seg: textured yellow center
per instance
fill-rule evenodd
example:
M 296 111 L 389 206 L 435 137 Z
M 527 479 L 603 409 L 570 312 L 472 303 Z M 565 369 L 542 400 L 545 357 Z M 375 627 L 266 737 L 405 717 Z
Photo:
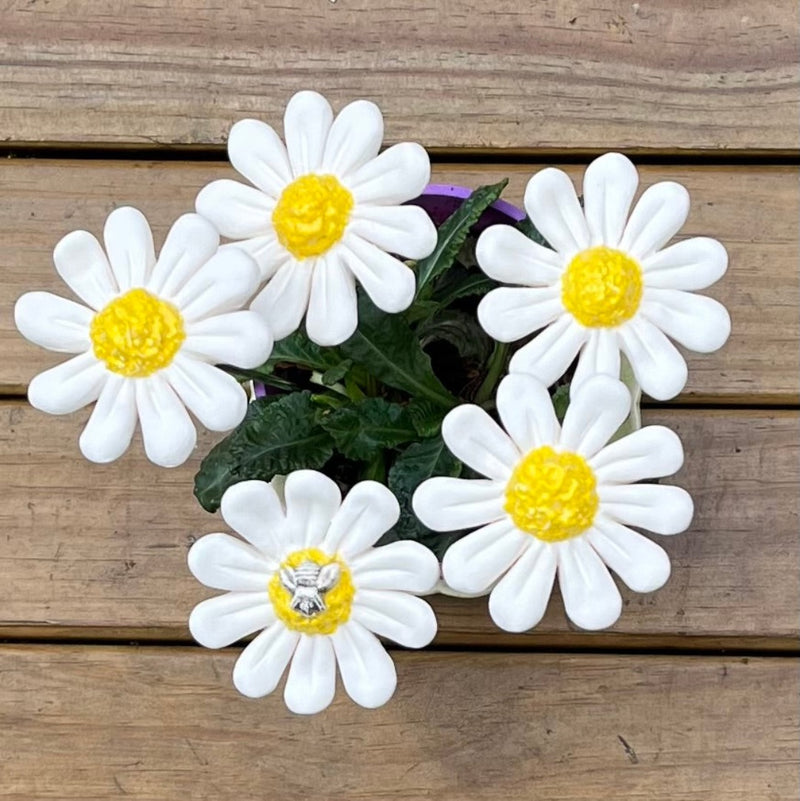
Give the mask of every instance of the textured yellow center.
M 642 296 L 642 271 L 637 262 L 623 252 L 603 246 L 598 246 L 580 252 L 572 259 L 562 278 L 562 300 L 566 309 L 583 325 L 589 327 L 614 327 L 630 319 L 637 312 Z
M 598 508 L 598 499 L 594 473 L 581 456 L 571 452 L 558 453 L 549 446 L 542 446 L 528 453 L 516 467 L 507 485 L 505 509 L 509 514 L 517 528 L 547 542 L 557 542 L 579 535 L 591 525 Z
M 323 254 L 341 239 L 347 225 L 354 202 L 352 195 L 333 175 L 321 175 L 309 174 L 299 178 L 284 189 L 272 214 L 272 223 L 281 244 L 298 260 Z
M 309 548 L 291 553 L 281 564 L 281 568 L 297 568 L 305 562 L 312 562 L 322 567 L 336 561 L 341 569 L 337 583 L 324 593 L 325 609 L 311 618 L 291 608 L 293 593 L 283 585 L 280 575 L 280 570 L 275 572 L 268 585 L 269 597 L 277 617 L 290 629 L 310 635 L 329 635 L 349 619 L 355 589 L 349 569 L 343 561 L 335 557 L 331 558 L 317 548 Z
M 180 348 L 186 336 L 181 314 L 173 305 L 154 296 L 139 287 L 130 291 L 112 301 L 94 317 L 90 327 L 90 335 L 95 356 L 106 364 L 110 371 L 129 377 L 139 378 L 148 376 L 169 365 Z

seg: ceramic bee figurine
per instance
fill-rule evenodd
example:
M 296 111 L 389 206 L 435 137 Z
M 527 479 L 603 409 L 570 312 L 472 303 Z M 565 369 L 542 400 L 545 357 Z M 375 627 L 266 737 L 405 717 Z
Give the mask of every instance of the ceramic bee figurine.
M 323 594 L 334 587 L 340 576 L 340 565 L 335 562 L 320 566 L 314 562 L 307 560 L 295 568 L 283 567 L 280 572 L 280 580 L 284 587 L 293 594 L 290 606 L 294 610 L 308 617 L 312 617 L 326 610 Z

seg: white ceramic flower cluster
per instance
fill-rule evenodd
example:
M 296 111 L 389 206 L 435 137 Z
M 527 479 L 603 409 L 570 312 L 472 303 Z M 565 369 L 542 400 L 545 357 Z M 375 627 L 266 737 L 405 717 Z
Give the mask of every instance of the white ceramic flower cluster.
M 686 385 L 687 365 L 668 337 L 694 351 L 711 352 L 726 342 L 731 324 L 724 306 L 691 292 L 719 280 L 728 265 L 724 248 L 713 239 L 695 238 L 664 248 L 688 217 L 688 192 L 669 181 L 648 188 L 628 216 L 639 183 L 635 168 L 625 156 L 607 153 L 586 169 L 582 206 L 567 175 L 547 168 L 530 179 L 524 208 L 552 251 L 505 224 L 488 228 L 479 238 L 476 258 L 486 275 L 509 286 L 494 289 L 479 303 L 478 318 L 485 331 L 499 342 L 512 342 L 544 330 L 517 350 L 495 396 L 500 425 L 479 406 L 462 404 L 446 415 L 441 434 L 453 454 L 485 479 L 431 477 L 414 493 L 413 510 L 434 531 L 476 529 L 451 545 L 443 561 L 444 580 L 456 591 L 478 595 L 490 590 L 489 614 L 506 631 L 524 631 L 539 623 L 557 577 L 570 620 L 586 630 L 610 626 L 620 615 L 621 598 L 608 566 L 634 591 L 649 592 L 663 585 L 671 569 L 665 551 L 629 526 L 667 535 L 687 529 L 693 513 L 690 495 L 678 487 L 637 482 L 676 473 L 684 459 L 679 437 L 662 426 L 650 426 L 613 441 L 633 402 L 619 375 L 622 352 L 643 389 L 656 399 L 672 398 Z M 209 430 L 228 431 L 240 423 L 248 405 L 243 388 L 215 364 L 254 368 L 268 359 L 273 343 L 305 325 L 309 338 L 323 347 L 345 342 L 358 328 L 356 281 L 379 309 L 392 314 L 408 308 L 415 296 L 415 272 L 396 256 L 422 259 L 436 247 L 437 231 L 424 210 L 404 203 L 420 195 L 430 178 L 429 157 L 418 144 L 400 143 L 379 154 L 384 122 L 375 104 L 356 100 L 334 117 L 329 103 L 316 92 L 300 92 L 289 101 L 284 118 L 285 145 L 270 126 L 251 119 L 234 124 L 228 142 L 229 161 L 253 185 L 217 180 L 198 193 L 195 213 L 176 220 L 157 258 L 148 222 L 136 209 L 118 208 L 105 221 L 105 249 L 85 230 L 68 234 L 54 249 L 55 268 L 84 305 L 42 291 L 25 294 L 15 308 L 17 327 L 33 343 L 76 356 L 32 379 L 30 403 L 48 413 L 65 414 L 97 401 L 79 444 L 91 461 L 110 462 L 125 453 L 139 420 L 148 459 L 165 468 L 182 464 L 194 449 L 196 433 L 189 411 Z M 234 666 L 233 683 L 246 696 L 272 693 L 288 665 L 285 702 L 296 713 L 318 713 L 334 699 L 337 665 L 346 691 L 357 703 L 370 708 L 386 703 L 397 685 L 394 665 L 376 636 L 418 649 L 433 640 L 437 624 L 430 606 L 415 596 L 433 591 L 441 575 L 435 555 L 410 540 L 373 548 L 401 513 L 389 489 L 371 480 L 354 485 L 343 501 L 337 484 L 319 472 L 302 469 L 270 484 L 250 480 L 230 487 L 222 498 L 222 517 L 243 539 L 220 533 L 204 536 L 190 549 L 189 567 L 200 582 L 227 593 L 203 602 L 192 611 L 189 628 L 200 644 L 217 649 L 259 631 Z M 560 426 L 548 390 L 578 356 L 569 408 Z

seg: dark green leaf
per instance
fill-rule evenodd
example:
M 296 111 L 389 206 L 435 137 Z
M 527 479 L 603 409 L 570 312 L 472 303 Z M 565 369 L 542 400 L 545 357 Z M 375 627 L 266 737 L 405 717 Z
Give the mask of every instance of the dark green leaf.
M 321 347 L 310 340 L 303 331 L 299 330 L 275 343 L 270 359 L 260 370 L 271 372 L 278 363 L 288 363 L 323 372 L 338 367 L 343 358 L 337 348 L 331 347 Z
M 479 323 L 476 316 L 460 310 L 447 310 L 441 312 L 421 325 L 417 330 L 417 334 L 423 347 L 434 341 L 444 341 L 455 347 L 462 358 L 483 363 L 488 359 L 493 349 L 494 342 L 485 332 Z
M 478 270 L 468 270 L 456 264 L 437 283 L 432 297 L 439 307 L 444 308 L 460 298 L 475 295 L 484 295 L 499 284 Z
M 433 532 L 421 523 L 414 514 L 411 504 L 413 493 L 423 481 L 433 476 L 445 476 L 458 477 L 462 469 L 461 463 L 450 453 L 442 439 L 437 436 L 408 446 L 397 458 L 388 475 L 388 485 L 397 498 L 401 508 L 401 516 L 396 526 L 381 539 L 380 544 L 400 539 L 410 539 L 420 542 L 433 550 L 440 560 L 451 543 L 462 536 L 466 532 L 452 532 L 444 534 Z
M 382 313 L 364 295 L 359 297 L 359 327 L 355 334 L 340 347 L 343 354 L 357 365 L 364 367 L 370 374 L 388 386 L 405 391 L 413 397 L 424 397 L 449 407 L 458 403 L 434 375 L 429 358 L 422 350 L 418 340 L 408 323 L 401 315 Z
M 439 228 L 437 245 L 432 254 L 417 263 L 417 296 L 434 279 L 452 266 L 471 229 L 489 206 L 497 200 L 509 181 L 505 179 L 498 183 L 477 188 Z
M 224 491 L 233 484 L 248 479 L 270 480 L 277 474 L 284 474 L 300 468 L 316 469 L 322 467 L 333 454 L 333 439 L 317 422 L 317 411 L 311 401 L 311 392 L 298 392 L 277 398 L 262 398 L 250 404 L 244 420 L 233 432 L 213 448 L 204 459 L 195 478 L 195 495 L 205 510 L 213 512 L 218 508 Z
M 347 458 L 365 461 L 373 459 L 378 451 L 394 447 L 414 439 L 418 436 L 411 419 L 403 406 L 376 397 L 366 399 L 358 403 L 345 406 L 326 415 L 321 420 L 321 424 L 332 437 L 336 445 L 337 451 Z
M 352 360 L 348 359 L 344 359 L 337 365 L 328 369 L 323 373 L 321 378 L 322 382 L 325 386 L 332 386 L 343 379 L 352 366 Z
M 569 404 L 570 396 L 569 398 L 570 388 L 569 384 L 558 385 L 553 393 L 552 398 L 553 405 L 557 418 L 562 423 Z
M 530 239 L 548 249 L 550 246 L 526 214 L 526 217 L 517 224 L 517 228 Z
M 426 439 L 438 435 L 440 431 L 443 417 L 445 413 L 441 406 L 425 399 L 414 399 L 407 405 L 406 409 L 419 436 Z

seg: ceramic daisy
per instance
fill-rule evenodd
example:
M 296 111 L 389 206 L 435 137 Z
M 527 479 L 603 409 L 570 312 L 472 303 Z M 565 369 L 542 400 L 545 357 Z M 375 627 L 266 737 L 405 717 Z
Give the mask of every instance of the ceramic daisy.
M 224 533 L 205 535 L 192 546 L 188 558 L 190 570 L 203 585 L 228 592 L 200 603 L 191 613 L 189 624 L 193 637 L 208 648 L 221 648 L 257 631 L 261 632 L 245 647 L 233 670 L 233 683 L 244 696 L 261 697 L 273 692 L 288 666 L 283 699 L 294 713 L 313 714 L 326 708 L 334 698 L 337 664 L 345 690 L 358 705 L 371 708 L 386 704 L 396 688 L 395 664 L 376 636 L 385 637 L 411 649 L 426 646 L 436 634 L 436 620 L 430 605 L 414 595 L 430 592 L 439 578 L 439 565 L 434 554 L 418 543 L 405 540 L 374 548 L 375 543 L 399 518 L 399 504 L 387 487 L 369 480 L 354 485 L 343 501 L 336 483 L 317 471 L 301 470 L 289 474 L 282 488 L 259 481 L 247 481 L 231 486 L 222 497 L 221 516 L 244 540 Z
M 665 181 L 648 188 L 628 215 L 638 184 L 638 173 L 631 161 L 619 153 L 608 153 L 595 160 L 585 171 L 582 209 L 569 176 L 553 167 L 537 172 L 527 186 L 524 203 L 528 216 L 554 250 L 542 247 L 508 225 L 489 227 L 478 240 L 476 255 L 482 270 L 497 281 L 517 286 L 494 289 L 481 302 L 478 311 L 480 323 L 491 336 L 502 342 L 514 342 L 544 327 L 541 333 L 514 353 L 509 370 L 532 374 L 548 386 L 564 374 L 579 351 L 580 357 L 572 385 L 575 389 L 589 376 L 597 373 L 620 377 L 620 351 L 626 355 L 643 390 L 655 399 L 666 400 L 681 392 L 687 380 L 687 363 L 669 338 L 694 351 L 706 353 L 720 349 L 730 334 L 730 319 L 726 308 L 715 300 L 692 292 L 714 284 L 727 270 L 727 253 L 719 241 L 701 236 L 663 247 L 682 227 L 689 213 L 689 194 L 681 184 Z
M 50 350 L 79 355 L 32 378 L 27 395 L 33 407 L 52 414 L 69 414 L 96 400 L 96 405 L 78 443 L 86 459 L 102 463 L 113 461 L 126 451 L 139 420 L 148 459 L 168 468 L 185 462 L 195 445 L 196 431 L 187 409 L 208 429 L 222 431 L 235 427 L 244 417 L 248 398 L 236 380 L 213 365 L 222 362 L 245 368 L 261 365 L 272 351 L 272 335 L 259 314 L 239 308 L 254 294 L 259 280 L 257 265 L 244 251 L 218 252 L 219 237 L 212 224 L 196 214 L 187 214 L 175 221 L 156 260 L 151 230 L 145 217 L 137 209 L 122 207 L 109 214 L 104 229 L 105 251 L 93 234 L 77 230 L 63 237 L 53 252 L 57 272 L 84 304 L 46 292 L 30 292 L 19 298 L 15 308 L 16 326 L 28 340 Z
M 443 578 L 455 590 L 476 595 L 492 588 L 488 608 L 497 626 L 514 633 L 532 628 L 543 616 L 557 574 L 567 616 L 582 629 L 599 629 L 612 625 L 621 613 L 621 596 L 607 566 L 636 592 L 650 592 L 664 585 L 670 573 L 669 557 L 661 547 L 630 527 L 641 527 L 665 536 L 686 530 L 694 513 L 691 497 L 681 487 L 634 482 L 675 473 L 684 462 L 680 438 L 663 426 L 648 426 L 607 445 L 628 414 L 632 398 L 622 383 L 605 375 L 589 378 L 576 390 L 560 427 L 546 386 L 529 375 L 511 374 L 498 387 L 497 408 L 503 429 L 481 407 L 462 404 L 445 417 L 441 434 L 454 455 L 486 478 L 468 480 L 438 476 L 422 483 L 413 497 L 413 509 L 422 522 L 435 531 L 476 529 L 450 546 L 443 559 Z
M 253 255 L 267 284 L 251 305 L 268 320 L 277 340 L 298 329 L 305 314 L 307 335 L 319 345 L 337 345 L 350 337 L 357 327 L 356 280 L 379 309 L 392 313 L 407 309 L 416 293 L 414 272 L 391 253 L 416 260 L 431 253 L 437 241 L 436 229 L 427 214 L 418 207 L 400 205 L 420 194 L 430 179 L 430 164 L 426 151 L 416 143 L 400 143 L 378 155 L 383 136 L 383 117 L 377 105 L 362 99 L 348 104 L 335 118 L 327 100 L 318 93 L 303 90 L 290 98 L 284 117 L 285 146 L 271 126 L 249 118 L 236 123 L 229 132 L 228 151 L 231 164 L 252 186 L 231 180 L 218 180 L 206 186 L 198 195 L 195 209 L 214 223 L 222 234 Z

